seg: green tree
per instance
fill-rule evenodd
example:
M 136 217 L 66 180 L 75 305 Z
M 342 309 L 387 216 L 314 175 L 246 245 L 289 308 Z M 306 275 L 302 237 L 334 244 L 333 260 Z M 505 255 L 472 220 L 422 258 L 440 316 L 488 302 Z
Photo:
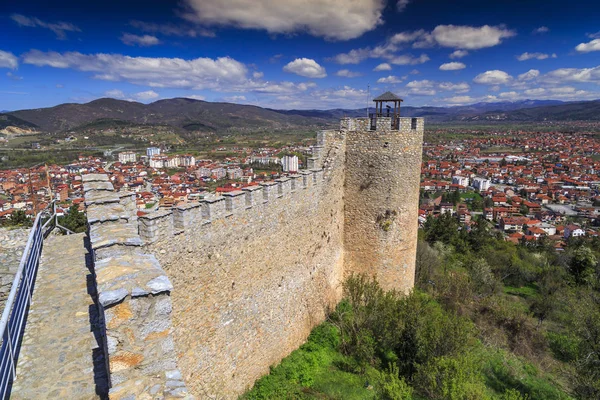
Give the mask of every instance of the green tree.
M 597 264 L 597 258 L 589 247 L 582 246 L 574 250 L 570 264 L 570 270 L 577 284 L 588 282 L 593 275 Z
M 64 216 L 59 218 L 59 224 L 63 226 L 76 233 L 86 232 L 87 228 L 87 219 L 84 213 L 79 211 L 78 205 L 72 205 L 69 209 L 68 214 Z
M 30 227 L 33 225 L 33 221 L 29 218 L 23 209 L 13 211 L 10 215 L 10 218 L 5 221 L 4 226 L 11 226 Z

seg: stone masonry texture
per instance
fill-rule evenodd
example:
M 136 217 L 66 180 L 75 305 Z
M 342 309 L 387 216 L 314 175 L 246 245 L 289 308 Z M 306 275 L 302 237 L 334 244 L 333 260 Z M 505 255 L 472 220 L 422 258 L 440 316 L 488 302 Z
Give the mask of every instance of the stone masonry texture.
M 310 165 L 316 169 L 239 192 L 148 214 L 138 220 L 140 237 L 144 242 L 143 250 L 155 255 L 175 288 L 171 295 L 173 306 L 173 336 L 176 344 L 178 364 L 187 387 L 199 398 L 235 398 L 249 388 L 274 365 L 305 341 L 312 328 L 321 322 L 340 299 L 343 279 L 351 273 L 366 273 L 377 278 L 384 288 L 408 292 L 414 285 L 419 183 L 423 132 L 423 118 L 401 118 L 398 130 L 392 130 L 390 118 L 377 118 L 374 131 L 368 118 L 342 119 L 340 130 L 319 131 Z
M 341 119 L 340 129 L 318 132 L 310 163 L 311 170 L 231 193 L 156 211 L 138 218 L 132 193 L 116 193 L 107 175 L 87 175 L 83 178 L 100 311 L 105 323 L 105 348 L 112 387 L 110 398 L 207 398 L 234 399 L 248 389 L 275 364 L 305 341 L 311 330 L 324 319 L 341 298 L 344 278 L 353 273 L 366 273 L 376 278 L 384 288 L 408 292 L 414 284 L 419 184 L 424 122 L 422 118 L 400 118 L 399 129 L 392 129 L 391 118 L 379 117 L 375 122 L 367 118 Z

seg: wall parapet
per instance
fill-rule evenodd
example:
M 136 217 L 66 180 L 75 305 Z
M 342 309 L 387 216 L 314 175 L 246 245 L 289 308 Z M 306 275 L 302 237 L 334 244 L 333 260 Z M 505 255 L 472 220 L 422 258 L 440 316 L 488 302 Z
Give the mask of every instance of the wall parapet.
M 304 170 L 299 173 L 257 185 L 226 193 L 221 196 L 207 198 L 196 202 L 191 202 L 176 206 L 170 209 L 163 209 L 143 215 L 138 218 L 139 237 L 143 240 L 144 245 L 153 243 L 192 230 L 202 229 L 203 225 L 211 224 L 215 221 L 225 218 L 234 218 L 238 215 L 245 212 L 260 212 L 261 207 L 273 205 L 281 199 L 291 196 L 309 196 L 311 192 L 321 186 L 324 177 L 322 168 L 308 171 Z M 298 201 L 302 201 L 301 197 L 298 197 Z
M 85 203 L 88 215 L 88 228 L 94 268 L 94 280 L 98 297 L 99 313 L 104 324 L 103 344 L 111 387 L 109 394 L 111 399 L 156 398 L 172 399 L 179 398 L 192 399 L 178 369 L 172 330 L 171 314 L 172 310 L 170 294 L 174 287 L 155 256 L 142 251 L 141 246 L 145 239 L 138 234 L 138 224 L 148 224 L 147 230 L 164 225 L 164 218 L 171 218 L 182 210 L 159 212 L 138 222 L 135 204 L 135 194 L 128 192 L 115 192 L 106 174 L 83 175 Z

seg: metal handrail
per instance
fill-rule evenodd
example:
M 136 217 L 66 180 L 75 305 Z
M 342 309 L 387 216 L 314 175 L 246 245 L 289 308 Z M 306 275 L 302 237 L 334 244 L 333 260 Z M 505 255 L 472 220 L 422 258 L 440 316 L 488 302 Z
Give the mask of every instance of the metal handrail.
M 0 398 L 5 399 L 9 397 L 12 384 L 16 377 L 17 362 L 30 304 L 31 304 L 34 286 L 42 250 L 44 238 L 56 227 L 64 230 L 68 235 L 73 232 L 59 225 L 56 213 L 56 203 L 53 201 L 51 217 L 42 226 L 42 212 L 37 214 L 29 235 L 25 248 L 0 320 L 0 338 L 2 338 L 2 344 L 0 348 Z

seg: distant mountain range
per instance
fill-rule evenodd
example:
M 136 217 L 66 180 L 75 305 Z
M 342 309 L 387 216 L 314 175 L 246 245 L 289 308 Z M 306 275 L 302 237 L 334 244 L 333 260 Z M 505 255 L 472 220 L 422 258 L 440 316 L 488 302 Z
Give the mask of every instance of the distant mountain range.
M 0 113 L 0 129 L 10 126 L 29 129 L 33 128 L 45 132 L 64 132 L 72 130 L 102 128 L 119 125 L 167 125 L 179 130 L 193 131 L 199 130 L 220 132 L 232 128 L 244 130 L 267 129 L 280 129 L 315 126 L 333 126 L 343 116 L 366 116 L 367 109 L 295 110 L 279 110 L 229 103 L 208 102 L 184 98 L 165 99 L 148 104 L 105 98 L 83 104 L 68 103 L 48 108 L 22 110 Z M 424 117 L 431 122 L 495 122 L 500 121 L 513 122 L 600 120 L 600 100 L 580 102 L 564 102 L 552 100 L 526 100 L 514 102 L 478 103 L 464 106 L 444 107 L 401 107 L 401 115 L 409 117 Z

